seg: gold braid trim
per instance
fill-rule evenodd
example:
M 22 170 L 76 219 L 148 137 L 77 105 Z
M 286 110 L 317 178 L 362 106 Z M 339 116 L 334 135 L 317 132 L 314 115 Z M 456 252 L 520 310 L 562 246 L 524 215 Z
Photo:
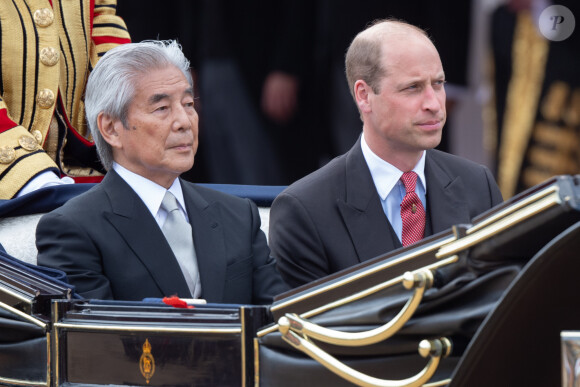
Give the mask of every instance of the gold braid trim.
M 102 55 L 118 45 L 117 43 L 107 43 L 105 44 L 101 44 L 97 46 L 95 46 L 95 51 L 102 56 Z
M 572 154 L 580 149 L 580 140 L 574 127 L 570 126 L 571 127 L 562 126 L 548 122 L 538 122 L 535 126 L 533 137 L 540 144 L 563 153 Z
M 3 94 L 10 118 L 32 131 L 38 130 L 44 139 L 54 110 L 55 104 L 41 106 L 38 99 L 41 94 L 52 93 L 55 97 L 58 93 L 59 65 L 48 66 L 37 60 L 42 50 L 51 48 L 58 51 L 59 45 L 56 22 L 44 27 L 37 27 L 34 21 L 34 12 L 48 6 L 49 2 L 37 0 L 29 0 L 25 5 L 23 1 L 16 1 L 16 6 L 4 4 L 0 7 L 0 19 L 2 26 L 2 50 L 0 54 L 2 77 Z
M 7 106 L 3 99 L 0 96 L 0 110 L 6 110 L 7 108 Z M 8 111 L 7 113 L 10 118 L 10 115 Z
M 93 36 L 113 36 L 118 38 L 122 38 L 129 39 L 130 37 L 125 24 L 123 20 L 119 17 L 115 15 L 105 14 L 99 14 L 94 17 L 93 24 Z M 115 25 L 115 27 L 109 25 Z
M 116 5 L 117 1 L 115 0 L 95 0 L 95 13 L 102 14 L 115 14 L 116 12 Z
M 86 81 L 88 74 L 89 58 L 88 51 L 90 39 L 90 0 L 78 0 L 66 2 L 62 1 L 53 2 L 55 15 L 58 21 L 59 31 L 58 30 L 63 56 L 69 60 L 61 62 L 60 71 L 60 92 L 63 97 L 66 113 L 70 123 L 81 135 L 86 136 L 81 130 L 84 120 L 84 110 L 79 108 L 82 100 Z
M 553 122 L 557 122 L 562 118 L 564 110 L 566 106 L 566 101 L 570 92 L 570 86 L 562 81 L 555 81 L 550 85 L 549 89 L 543 98 L 540 109 L 543 119 Z
M 529 13 L 524 11 L 517 16 L 512 56 L 513 68 L 507 95 L 506 106 L 499 152 L 498 183 L 504 198 L 507 199 L 514 195 L 520 175 L 520 172 L 532 131 L 544 77 L 549 45 L 547 40 L 539 35 Z
M 482 118 L 484 130 L 483 135 L 483 144 L 484 150 L 490 154 L 495 154 L 497 149 L 498 143 L 497 111 L 496 109 L 497 91 L 493 88 L 491 88 L 491 94 L 489 100 L 483 104 L 482 111 Z M 488 51 L 485 56 L 484 70 L 486 79 L 488 79 L 492 84 L 495 77 L 495 67 L 493 59 L 493 52 Z
M 550 177 L 556 174 L 574 174 L 577 170 L 577 166 L 574 159 L 571 158 L 568 153 L 561 152 L 561 149 L 552 149 L 548 148 L 534 147 L 529 152 L 529 158 L 532 164 L 528 169 L 535 169 L 544 171 Z M 534 185 L 542 182 L 540 181 L 536 181 Z M 556 173 L 552 172 L 554 171 L 559 171 Z
M 566 110 L 563 118 L 565 123 L 570 126 L 580 126 L 580 88 L 575 88 L 572 94 L 571 101 L 569 106 Z
M 94 67 L 100 58 L 107 52 L 111 49 L 119 45 L 115 43 L 109 43 L 107 44 L 101 44 L 97 46 L 93 46 L 93 50 L 91 52 L 91 62 L 93 66 Z
M 31 140 L 29 143 L 36 141 L 26 128 L 18 126 L 0 134 L 0 142 L 2 151 L 9 150 L 13 150 L 13 158 L 0 161 L 0 199 L 10 199 L 34 176 L 40 171 L 52 168 L 57 168 L 55 162 L 43 151 L 39 144 L 36 150 L 27 150 L 21 146 L 21 138 L 27 138 Z M 32 153 L 41 151 L 35 154 Z
M 68 176 L 73 177 L 99 177 L 104 176 L 103 174 L 91 168 L 85 167 L 70 167 L 64 166 L 63 169 L 64 173 Z
M 92 36 L 95 37 L 105 37 L 110 36 L 118 38 L 131 40 L 123 19 L 109 12 L 114 11 L 114 8 L 102 7 L 107 9 L 107 13 L 97 14 L 94 17 Z M 107 42 L 96 45 L 93 40 L 91 40 L 90 49 L 90 64 L 93 69 L 101 56 L 109 50 L 119 45 L 118 43 Z M 97 1 L 97 3 L 108 5 L 116 5 L 116 1 Z M 119 28 L 109 27 L 100 27 L 99 24 L 105 25 L 110 24 L 119 26 Z M 99 8 L 99 12 L 103 11 Z
M 44 148 L 46 153 L 50 156 L 52 160 L 56 160 L 59 151 L 58 147 L 58 143 L 59 129 L 56 117 L 57 116 L 53 115 L 49 128 L 49 130 L 44 142 Z
M 0 199 L 12 199 L 22 187 L 31 180 L 34 175 L 29 172 L 34 171 L 40 171 L 45 170 L 51 167 L 56 167 L 54 163 L 45 152 L 40 152 L 38 153 L 20 160 L 2 179 L 2 183 L 0 185 Z

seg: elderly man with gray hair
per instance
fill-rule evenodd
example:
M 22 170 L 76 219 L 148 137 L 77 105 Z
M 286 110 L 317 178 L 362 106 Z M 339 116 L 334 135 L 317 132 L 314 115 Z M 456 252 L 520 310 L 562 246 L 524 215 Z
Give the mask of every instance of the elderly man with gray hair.
M 38 264 L 63 270 L 80 295 L 88 298 L 130 300 L 177 295 L 183 298 L 203 298 L 209 302 L 267 304 L 272 302 L 273 296 L 286 290 L 286 286 L 277 272 L 263 233 L 256 205 L 249 200 L 235 197 L 184 181 L 178 177 L 193 166 L 198 143 L 198 116 L 194 108 L 193 86 L 188 61 L 175 41 L 147 41 L 120 46 L 110 51 L 98 62 L 88 80 L 85 99 L 87 120 L 102 162 L 108 171 L 102 183 L 41 218 L 37 230 Z

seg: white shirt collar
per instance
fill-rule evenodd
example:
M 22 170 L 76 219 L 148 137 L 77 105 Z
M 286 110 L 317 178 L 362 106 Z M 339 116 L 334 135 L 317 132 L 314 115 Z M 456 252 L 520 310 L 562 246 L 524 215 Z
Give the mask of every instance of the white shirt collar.
M 404 172 L 382 159 L 372 151 L 366 142 L 363 133 L 361 137 L 361 146 L 364 158 L 368 166 L 374 183 L 380 198 L 384 201 L 393 188 L 400 179 Z M 412 170 L 417 173 L 420 182 L 426 193 L 425 164 L 425 150 L 423 153 L 419 161 Z
M 123 179 L 137 194 L 142 200 L 154 217 L 156 217 L 167 189 L 142 176 L 130 171 L 114 161 L 113 168 Z M 176 198 L 185 214 L 187 214 L 181 185 L 179 179 L 176 178 L 169 190 Z

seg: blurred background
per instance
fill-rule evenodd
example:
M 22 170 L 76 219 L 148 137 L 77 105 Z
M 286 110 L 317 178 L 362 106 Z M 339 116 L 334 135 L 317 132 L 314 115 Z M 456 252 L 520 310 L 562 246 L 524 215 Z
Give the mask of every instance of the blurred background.
M 577 27 L 569 38 L 558 42 L 545 39 L 538 30 L 538 21 L 542 11 L 553 3 L 545 0 L 408 0 L 404 1 L 368 0 L 256 0 L 238 1 L 216 0 L 118 0 L 117 12 L 126 22 L 133 41 L 149 39 L 177 39 L 191 62 L 195 85 L 196 107 L 200 116 L 200 145 L 193 169 L 182 176 L 188 180 L 204 183 L 287 185 L 311 172 L 352 147 L 361 132 L 362 125 L 347 86 L 344 74 L 344 54 L 354 36 L 373 20 L 390 17 L 401 19 L 424 28 L 430 35 L 440 53 L 448 82 L 446 86 L 448 118 L 439 148 L 486 165 L 493 171 L 506 199 L 555 175 L 580 173 L 580 34 Z M 579 1 L 565 0 L 557 3 L 568 7 L 576 17 L 580 17 Z

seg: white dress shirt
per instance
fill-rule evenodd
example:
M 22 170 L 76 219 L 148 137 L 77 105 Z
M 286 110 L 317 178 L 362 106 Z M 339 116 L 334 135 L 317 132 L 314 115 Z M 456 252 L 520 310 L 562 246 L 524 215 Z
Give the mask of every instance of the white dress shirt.
M 167 190 L 163 187 L 144 177 L 134 173 L 114 162 L 113 168 L 126 183 L 134 190 L 144 203 L 161 228 L 166 220 L 167 214 L 166 210 L 159 208 Z M 185 206 L 183 194 L 179 179 L 176 178 L 169 190 L 176 198 L 180 206 L 181 212 L 185 218 L 189 223 L 189 220 Z
M 379 196 L 385 213 L 400 241 L 402 237 L 402 223 L 400 209 L 400 205 L 406 192 L 403 184 L 400 179 L 404 172 L 377 156 L 370 148 L 366 142 L 363 134 L 361 137 L 361 146 L 363 155 L 368 166 L 374 183 Z M 425 150 L 421 158 L 413 170 L 418 176 L 417 184 L 415 189 L 427 213 L 426 198 L 426 182 L 424 169 L 425 165 Z

